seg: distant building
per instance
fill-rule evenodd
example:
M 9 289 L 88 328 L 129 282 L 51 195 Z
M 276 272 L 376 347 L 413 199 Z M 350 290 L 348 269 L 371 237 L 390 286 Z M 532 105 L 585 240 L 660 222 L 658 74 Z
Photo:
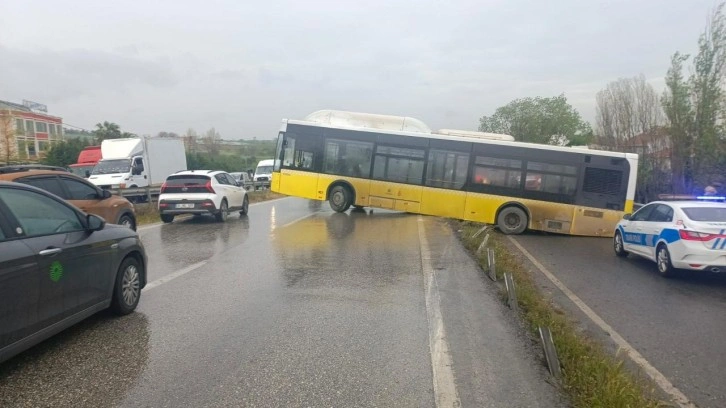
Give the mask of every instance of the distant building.
M 647 132 L 637 135 L 625 142 L 624 146 L 626 151 L 638 153 L 642 160 L 649 160 L 653 166 L 663 171 L 670 171 L 671 166 L 671 162 L 672 147 L 669 133 L 667 129 L 663 127 L 656 127 Z
M 0 163 L 12 162 L 35 161 L 39 160 L 54 143 L 63 140 L 62 118 L 50 115 L 38 109 L 32 109 L 25 105 L 0 100 Z M 35 103 L 35 107 L 43 106 Z

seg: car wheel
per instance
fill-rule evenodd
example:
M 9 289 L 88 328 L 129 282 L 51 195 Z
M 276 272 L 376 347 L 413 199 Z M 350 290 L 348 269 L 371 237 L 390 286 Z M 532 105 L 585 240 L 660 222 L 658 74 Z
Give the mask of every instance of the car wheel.
M 620 232 L 619 231 L 615 233 L 614 238 L 613 245 L 615 254 L 620 257 L 626 257 L 630 254 L 628 252 L 624 250 L 624 244 L 622 236 Z
M 119 219 L 117 224 L 122 225 L 132 230 L 136 231 L 136 223 L 135 218 L 128 214 L 123 214 Z
M 334 211 L 339 212 L 345 212 L 351 205 L 351 194 L 349 189 L 343 186 L 339 185 L 332 188 L 329 195 L 329 202 L 330 206 Z
M 242 208 L 240 212 L 240 215 L 247 215 L 249 206 L 249 200 L 247 195 L 245 195 Z
M 661 275 L 665 277 L 672 277 L 676 275 L 676 271 L 672 264 L 670 254 L 665 244 L 660 244 L 657 249 L 656 255 L 656 259 L 658 270 Z
M 172 214 L 161 214 L 160 216 L 162 221 L 165 223 L 171 223 L 174 219 L 175 216 Z
M 525 231 L 528 225 L 528 217 L 524 210 L 515 206 L 510 206 L 501 210 L 497 218 L 497 225 L 502 233 L 509 235 L 515 235 L 520 234 Z
M 215 217 L 218 222 L 224 222 L 227 220 L 228 214 L 228 205 L 226 200 L 223 200 L 220 206 L 220 207 L 219 211 L 215 214 Z
M 143 271 L 141 266 L 137 259 L 128 256 L 122 263 L 117 273 L 111 304 L 111 310 L 118 315 L 125 315 L 134 311 L 138 304 L 141 292 L 141 278 Z

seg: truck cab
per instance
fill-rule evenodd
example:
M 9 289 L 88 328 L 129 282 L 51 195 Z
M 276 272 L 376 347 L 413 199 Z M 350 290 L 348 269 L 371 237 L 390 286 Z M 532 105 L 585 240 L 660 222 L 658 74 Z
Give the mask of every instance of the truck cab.
M 259 162 L 255 170 L 254 175 L 255 188 L 269 188 L 273 170 L 274 160 L 270 159 L 266 159 Z
M 94 168 L 89 179 L 89 180 L 98 186 L 105 189 L 111 189 L 145 187 L 149 185 L 148 178 L 145 169 L 144 160 L 142 156 L 133 156 L 129 158 L 112 158 L 100 160 Z
M 80 177 L 89 178 L 92 171 L 95 166 L 102 158 L 101 146 L 87 146 L 80 152 L 76 163 L 72 164 L 69 166 L 72 173 Z

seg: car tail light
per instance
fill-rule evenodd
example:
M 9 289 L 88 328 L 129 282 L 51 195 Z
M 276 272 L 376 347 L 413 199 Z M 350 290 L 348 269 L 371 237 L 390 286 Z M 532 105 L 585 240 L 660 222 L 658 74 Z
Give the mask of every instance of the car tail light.
M 717 235 L 692 231 L 685 230 L 681 229 L 679 232 L 680 238 L 684 240 L 699 241 L 708 241 L 717 237 Z
M 160 208 L 164 207 L 168 207 L 168 204 L 165 202 L 160 202 L 159 205 Z
M 204 201 L 202 204 L 203 207 L 214 207 L 214 203 L 212 201 L 206 200 L 208 201 Z
M 209 180 L 205 185 L 205 189 L 206 187 L 207 191 L 213 194 L 216 194 L 215 190 L 213 189 L 211 184 L 211 180 Z
M 167 188 L 167 184 L 165 181 L 162 185 L 160 190 L 160 194 L 163 194 L 164 193 L 166 188 Z

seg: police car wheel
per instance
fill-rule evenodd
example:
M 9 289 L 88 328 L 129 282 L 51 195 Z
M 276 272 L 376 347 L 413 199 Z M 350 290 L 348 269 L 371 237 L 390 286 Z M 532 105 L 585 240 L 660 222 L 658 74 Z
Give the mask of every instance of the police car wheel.
M 670 254 L 667 248 L 664 244 L 658 246 L 656 253 L 656 259 L 658 270 L 661 275 L 665 277 L 672 277 L 676 275 L 676 271 L 671 262 Z
M 613 245 L 615 254 L 620 257 L 626 257 L 630 254 L 628 252 L 624 250 L 624 245 L 622 236 L 620 232 L 616 232 L 614 238 Z

